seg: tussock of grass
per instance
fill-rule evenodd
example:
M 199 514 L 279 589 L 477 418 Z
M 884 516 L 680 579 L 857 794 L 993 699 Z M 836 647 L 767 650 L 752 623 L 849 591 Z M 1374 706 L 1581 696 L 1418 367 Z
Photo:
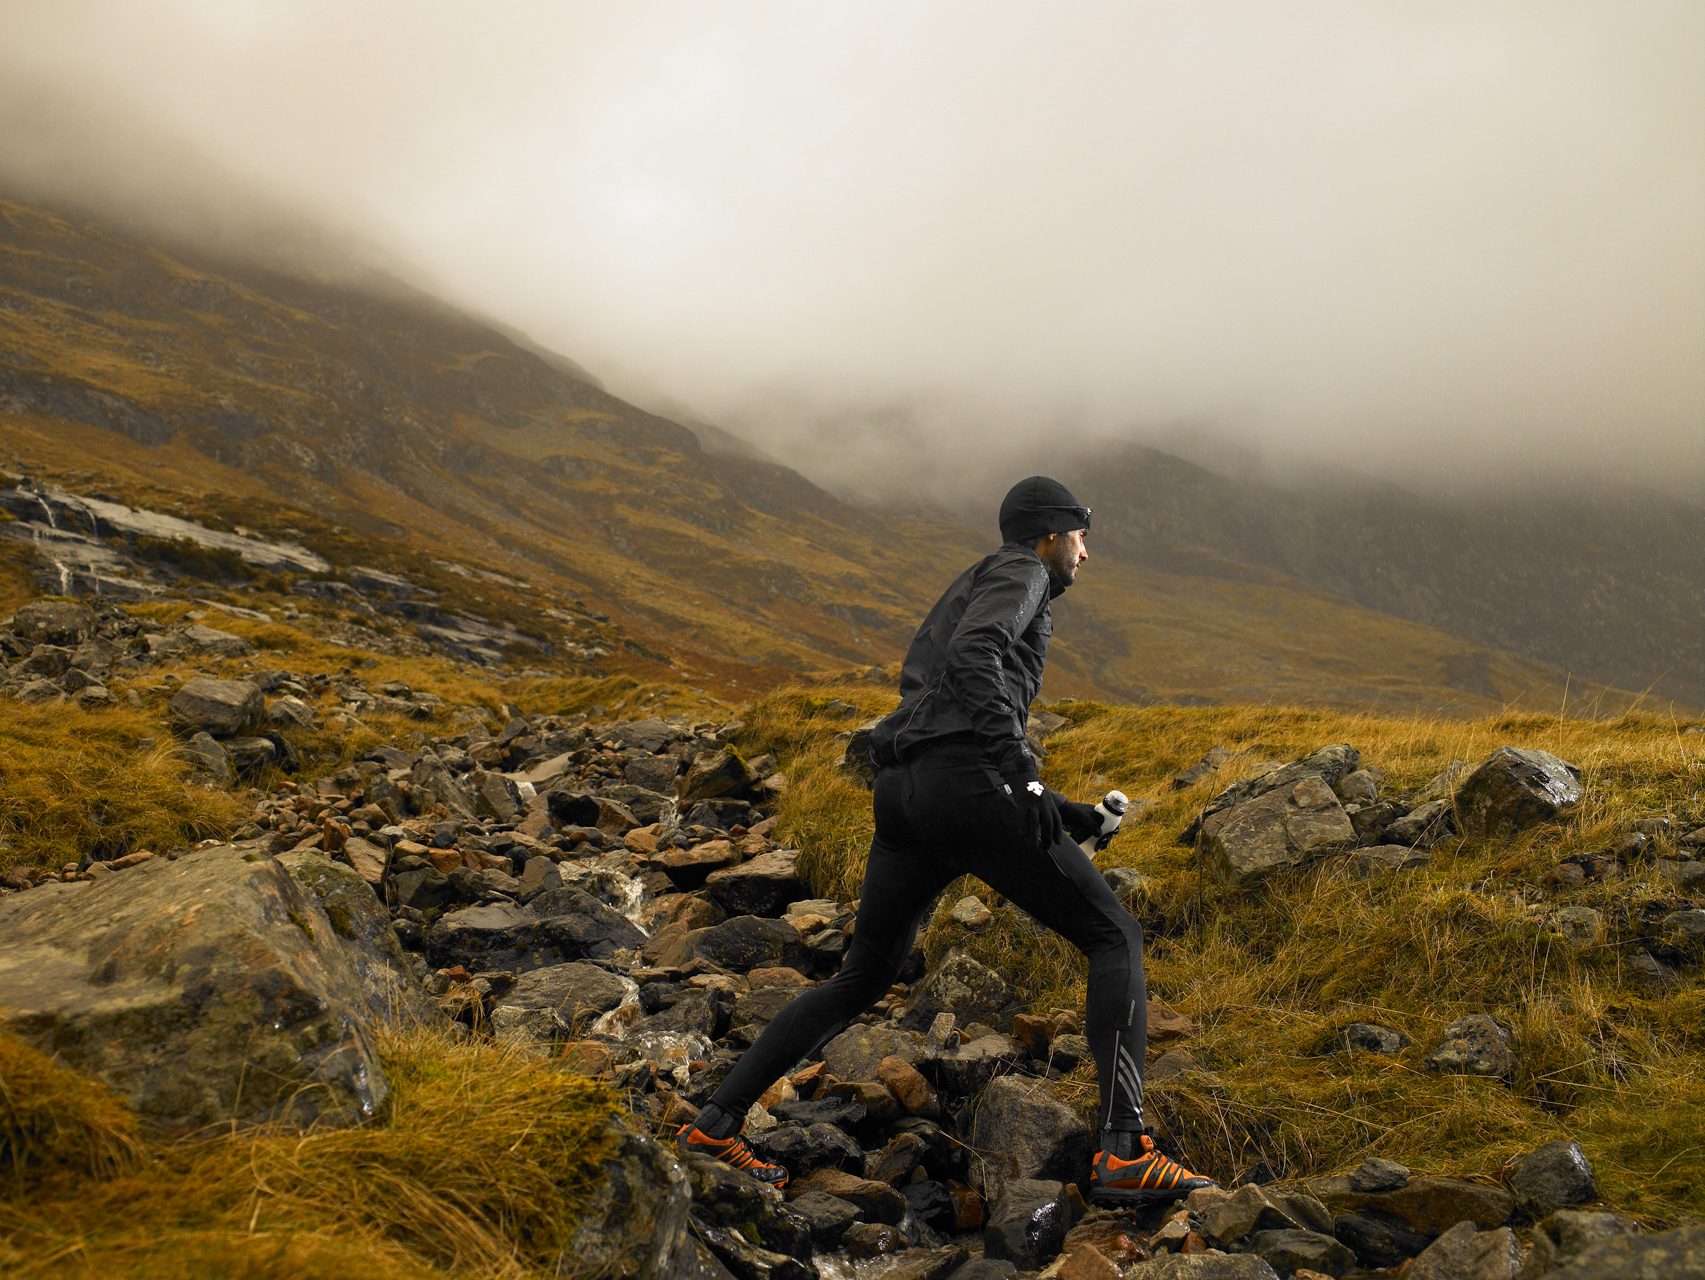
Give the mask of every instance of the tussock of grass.
M 1702 752 L 1665 717 L 1633 714 L 1604 722 L 1525 714 L 1457 721 L 1272 707 L 1120 708 L 1073 701 L 1052 707 L 1071 722 L 1047 740 L 1046 780 L 1069 795 L 1086 798 L 1116 787 L 1148 800 L 1097 862 L 1140 869 L 1147 883 L 1132 908 L 1146 926 L 1150 991 L 1198 1022 L 1187 1048 L 1210 1069 L 1151 1085 L 1153 1116 L 1195 1163 L 1222 1177 L 1255 1170 L 1282 1179 L 1342 1171 L 1375 1154 L 1430 1172 L 1495 1178 L 1506 1160 L 1555 1137 L 1574 1136 L 1597 1164 L 1601 1188 L 1614 1206 L 1662 1221 L 1705 1213 L 1705 1107 L 1698 1106 L 1705 1069 L 1705 998 L 1696 977 L 1661 997 L 1630 987 L 1624 966 L 1641 908 L 1683 906 L 1647 861 L 1581 890 L 1552 890 L 1547 873 L 1567 854 L 1610 847 L 1639 818 L 1670 814 L 1685 828 L 1705 821 Z M 1502 840 L 1444 841 L 1427 869 L 1362 882 L 1341 858 L 1232 891 L 1195 875 L 1193 850 L 1176 839 L 1209 798 L 1234 781 L 1332 742 L 1351 742 L 1385 777 L 1385 794 L 1412 792 L 1455 759 L 1478 761 L 1502 744 L 1548 749 L 1583 769 L 1588 799 L 1569 817 Z M 779 751 L 792 784 L 780 803 L 781 834 L 801 847 L 801 864 L 818 890 L 856 897 L 871 829 L 869 794 L 839 768 L 844 731 L 893 707 L 892 692 L 854 684 L 777 691 L 747 715 L 750 748 Z M 997 909 L 995 925 L 972 935 L 944 918 L 957 886 L 945 895 L 924 944 L 931 955 L 957 945 L 1017 980 L 1037 1008 L 1083 1007 L 1083 961 L 1012 909 Z M 1422 1062 L 1447 1023 L 1468 1013 L 1489 1013 L 1512 1026 L 1520 1065 L 1509 1082 L 1435 1074 Z M 1415 1042 L 1398 1056 L 1312 1052 L 1330 1031 L 1356 1020 L 1403 1029 Z M 1562 905 L 1591 905 L 1603 911 L 1608 931 L 1602 943 L 1576 952 L 1544 922 Z M 1168 781 L 1217 745 L 1242 753 L 1193 787 L 1173 791 Z M 1084 1068 L 1061 1087 L 1087 1114 L 1094 1105 L 1093 1072 Z
M 522 1277 L 577 1273 L 571 1248 L 580 1214 L 601 1181 L 599 1164 L 614 1152 L 616 1103 L 606 1086 L 575 1075 L 523 1050 L 415 1030 L 386 1032 L 379 1049 L 395 1093 L 384 1125 L 300 1135 L 261 1131 L 201 1141 L 148 1145 L 134 1171 L 58 1194 L 36 1194 L 0 1207 L 0 1258 L 10 1277 L 81 1275 L 119 1278 L 205 1276 L 274 1278 L 443 1276 Z
M 140 1152 L 135 1116 L 104 1086 L 81 1076 L 7 1034 L 0 1033 L 0 1182 L 14 1196 L 66 1178 L 107 1178 L 135 1164 Z
M 0 740 L 0 868 L 34 863 L 54 868 L 88 854 L 104 859 L 145 848 L 156 851 L 222 833 L 237 819 L 242 805 L 235 796 L 188 784 L 189 770 L 175 755 L 170 731 L 158 711 L 122 705 L 85 711 L 63 706 L 8 703 Z

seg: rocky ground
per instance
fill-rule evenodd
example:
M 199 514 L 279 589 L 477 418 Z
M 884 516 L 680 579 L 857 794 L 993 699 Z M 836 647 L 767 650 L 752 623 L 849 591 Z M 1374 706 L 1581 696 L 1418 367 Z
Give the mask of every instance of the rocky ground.
M 763 1024 L 794 995 L 833 972 L 846 948 L 856 903 L 813 898 L 768 809 L 788 783 L 773 760 L 742 757 L 733 724 L 516 716 L 495 733 L 471 715 L 465 732 L 418 747 L 382 746 L 332 775 L 252 793 L 253 812 L 229 840 L 194 849 L 133 850 L 115 859 L 12 869 L 0 897 L 0 1024 L 109 1082 L 160 1129 L 185 1132 L 228 1119 L 350 1123 L 383 1113 L 387 1088 L 370 1032 L 380 1018 L 455 1023 L 465 1034 L 516 1039 L 617 1084 L 630 1104 L 632 1130 L 585 1231 L 585 1261 L 612 1274 L 762 1277 L 1218 1277 L 1403 1275 L 1405 1279 L 1705 1275 L 1705 1226 L 1652 1234 L 1602 1204 L 1586 1157 L 1574 1142 L 1551 1142 L 1510 1165 L 1501 1186 L 1371 1160 L 1346 1177 L 1200 1191 L 1168 1210 L 1110 1213 L 1083 1203 L 1091 1141 L 1082 1119 L 1049 1088 L 1088 1057 L 1075 1011 L 1034 1011 L 1004 977 L 952 948 L 926 969 L 921 951 L 883 1003 L 769 1091 L 747 1121 L 755 1146 L 794 1172 L 785 1195 L 698 1158 L 679 1165 L 664 1140 L 704 1102 Z M 1233 885 L 1334 855 L 1377 877 L 1420 864 L 1453 824 L 1491 832 L 1547 821 L 1581 799 L 1580 775 L 1557 757 L 1509 748 L 1451 769 L 1414 795 L 1389 795 L 1355 749 L 1338 743 L 1223 791 L 1182 839 L 1199 843 L 1210 872 Z M 375 708 L 428 718 L 443 710 L 405 685 L 277 670 L 243 680 L 191 677 L 170 695 L 180 750 L 211 785 L 235 785 L 289 759 L 289 729 Z M 91 708 L 113 697 L 103 680 L 159 654 L 225 653 L 244 642 L 205 626 L 147 627 L 119 612 L 43 602 L 0 627 L 12 696 Z M 1691 979 L 1705 945 L 1705 834 L 1649 827 L 1556 870 L 1565 883 L 1668 850 L 1663 870 L 1691 904 L 1642 923 L 1642 967 L 1654 985 Z M 1507 1026 L 1481 1014 L 1455 1022 L 1426 1058 L 1429 1070 L 1508 1076 L 1513 1052 Z M 1190 1021 L 1155 1001 L 1150 1078 L 1195 1070 Z M 1402 1028 L 1355 1022 L 1336 1031 L 1337 1049 L 1390 1055 L 1409 1042 Z M 1588 908 L 1569 908 L 1557 928 L 1588 940 L 1605 926 Z M 963 929 L 985 928 L 990 907 L 972 896 L 952 907 Z M 1126 891 L 1134 872 L 1107 872 Z M 315 709 L 329 691 L 342 710 Z

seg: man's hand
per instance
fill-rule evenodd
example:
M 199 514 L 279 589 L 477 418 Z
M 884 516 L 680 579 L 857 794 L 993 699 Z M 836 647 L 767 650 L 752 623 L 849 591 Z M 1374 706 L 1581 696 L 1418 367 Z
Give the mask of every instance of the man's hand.
M 1102 816 L 1093 805 L 1069 801 L 1061 797 L 1057 806 L 1064 828 L 1070 835 L 1073 841 L 1080 843 L 1085 839 L 1101 834 Z
M 1039 851 L 1045 852 L 1065 834 L 1060 812 L 1034 770 L 1027 772 L 1008 775 L 1003 779 L 1007 790 L 1018 808 L 1023 832 Z

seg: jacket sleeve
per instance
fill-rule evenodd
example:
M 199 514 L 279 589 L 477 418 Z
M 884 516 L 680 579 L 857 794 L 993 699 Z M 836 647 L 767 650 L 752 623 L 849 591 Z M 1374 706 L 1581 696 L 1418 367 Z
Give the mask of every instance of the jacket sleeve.
M 1014 706 L 1004 675 L 1003 657 L 1026 630 L 1047 597 L 1048 580 L 1046 568 L 1040 563 L 997 564 L 977 583 L 946 650 L 946 672 L 960 704 L 969 719 L 975 739 L 987 759 L 1004 775 L 1035 772 L 1036 766 L 1024 738 L 1024 709 Z

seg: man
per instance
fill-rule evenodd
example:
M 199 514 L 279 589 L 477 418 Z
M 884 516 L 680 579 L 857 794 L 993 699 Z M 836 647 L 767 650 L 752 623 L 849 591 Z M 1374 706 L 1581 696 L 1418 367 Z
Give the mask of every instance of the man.
M 681 1149 L 713 1155 L 777 1187 L 786 1185 L 787 1170 L 757 1158 L 739 1133 L 748 1108 L 787 1068 L 818 1051 L 886 992 L 911 952 L 917 930 L 940 891 L 958 876 L 971 873 L 1084 952 L 1089 962 L 1086 1029 L 1099 1074 L 1101 1136 L 1089 1183 L 1091 1199 L 1104 1204 L 1145 1204 L 1170 1200 L 1213 1183 L 1160 1154 L 1143 1126 L 1142 1072 L 1147 1042 L 1141 929 L 1073 840 L 1100 830 L 1094 806 L 1071 802 L 1044 787 L 1024 733 L 1028 707 L 1040 688 L 1052 625 L 1049 602 L 1071 585 L 1085 559 L 1090 512 L 1054 479 L 1034 475 L 1013 486 L 1000 507 L 1001 548 L 964 572 L 935 604 L 914 637 L 902 669 L 900 707 L 873 730 L 875 831 L 850 950 L 838 975 L 796 999 L 775 1016 L 676 1143 Z

